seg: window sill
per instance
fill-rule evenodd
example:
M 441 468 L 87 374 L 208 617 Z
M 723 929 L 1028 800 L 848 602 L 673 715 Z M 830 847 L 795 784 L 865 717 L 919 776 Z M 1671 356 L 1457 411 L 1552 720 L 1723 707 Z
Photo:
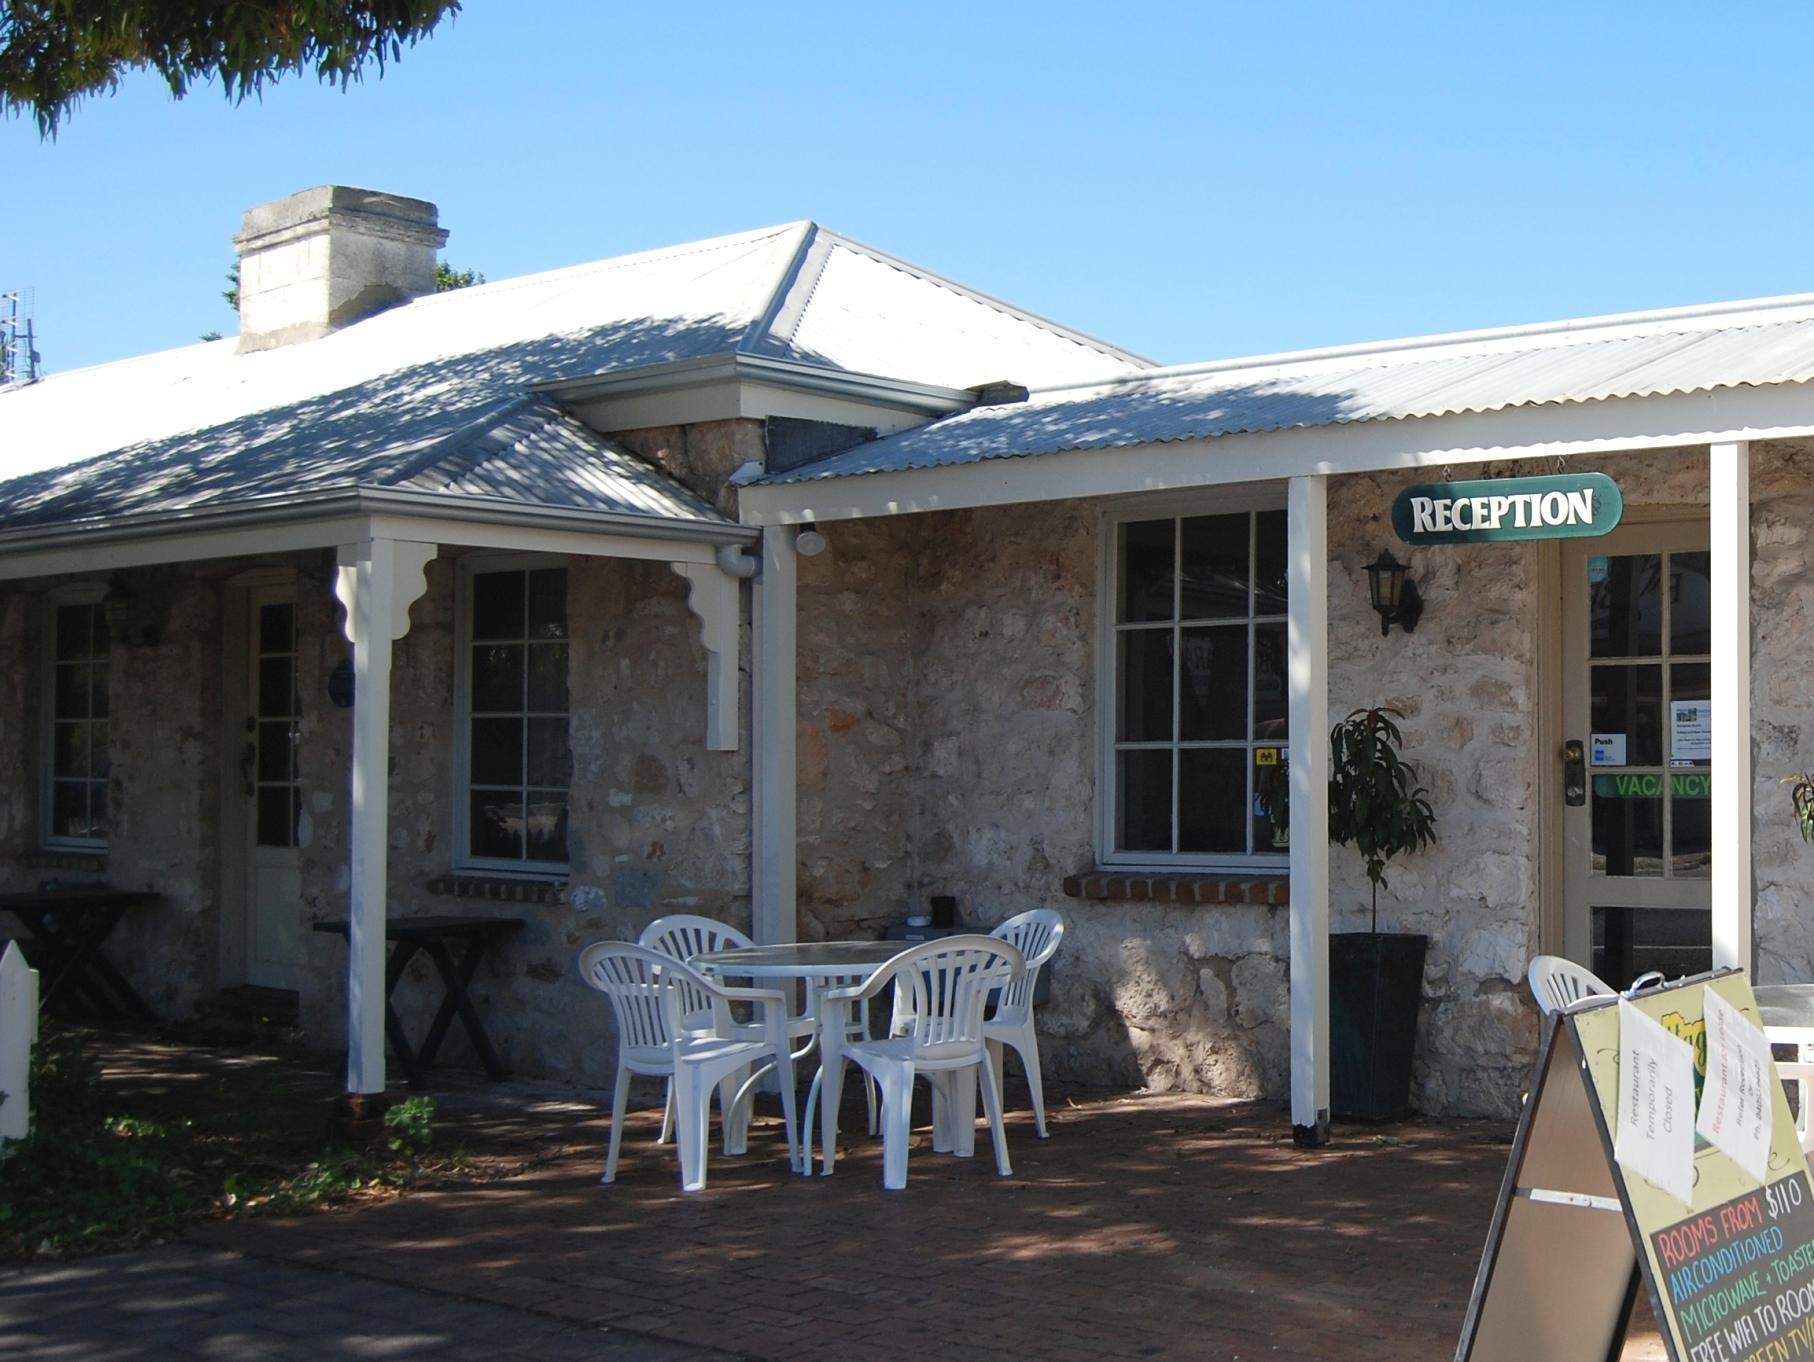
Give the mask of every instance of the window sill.
M 1153 873 L 1098 872 L 1066 877 L 1062 884 L 1065 895 L 1079 899 L 1119 902 L 1154 902 L 1188 904 L 1280 907 L 1289 905 L 1289 876 L 1282 874 L 1238 876 L 1215 874 L 1157 874 Z
M 16 864 L 25 869 L 49 869 L 99 873 L 107 868 L 108 852 L 103 848 L 40 848 L 25 852 L 18 857 Z
M 546 905 L 565 905 L 568 901 L 568 883 L 564 880 L 532 879 L 490 875 L 454 874 L 430 879 L 426 886 L 428 892 L 437 895 L 486 901 Z

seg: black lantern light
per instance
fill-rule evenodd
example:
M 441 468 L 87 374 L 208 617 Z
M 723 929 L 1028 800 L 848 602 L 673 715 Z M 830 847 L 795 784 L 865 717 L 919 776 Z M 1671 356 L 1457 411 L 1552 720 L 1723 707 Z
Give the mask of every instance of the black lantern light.
M 1380 557 L 1367 567 L 1371 604 L 1380 615 L 1382 636 L 1388 634 L 1391 624 L 1397 622 L 1405 633 L 1413 632 L 1423 609 L 1421 597 L 1414 582 L 1408 579 L 1406 565 L 1399 563 L 1388 550 L 1382 550 Z

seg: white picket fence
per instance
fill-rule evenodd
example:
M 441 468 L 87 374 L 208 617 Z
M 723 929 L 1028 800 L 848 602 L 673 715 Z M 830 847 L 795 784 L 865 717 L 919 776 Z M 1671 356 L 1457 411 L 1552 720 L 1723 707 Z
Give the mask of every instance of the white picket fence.
M 16 943 L 8 942 L 0 958 L 0 1096 L 0 1141 L 24 1139 L 30 1130 L 29 1078 L 31 1053 L 37 1037 L 39 974 L 28 966 Z

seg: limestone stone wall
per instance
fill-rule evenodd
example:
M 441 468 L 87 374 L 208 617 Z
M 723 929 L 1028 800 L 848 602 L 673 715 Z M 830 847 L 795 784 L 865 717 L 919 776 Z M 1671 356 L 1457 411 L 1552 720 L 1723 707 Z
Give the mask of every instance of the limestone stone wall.
M 832 551 L 802 568 L 802 924 L 813 935 L 869 928 L 899 917 L 933 893 L 954 892 L 967 919 L 985 926 L 1031 906 L 1058 906 L 1069 930 L 1042 1022 L 1048 1065 L 1064 1079 L 1284 1096 L 1289 1067 L 1287 915 L 1282 908 L 1066 900 L 1059 882 L 1093 861 L 1097 509 L 1087 503 L 1057 503 L 829 527 Z M 1540 597 L 1538 544 L 1423 548 L 1408 555 L 1427 607 L 1416 633 L 1382 636 L 1367 600 L 1365 565 L 1395 540 L 1388 518 L 1392 497 L 1430 472 L 1334 479 L 1330 491 L 1331 719 L 1374 703 L 1401 710 L 1407 748 L 1438 808 L 1440 843 L 1389 868 L 1379 928 L 1430 936 L 1414 1097 L 1428 1111 L 1513 1114 L 1539 1034 L 1523 973 L 1539 942 L 1538 747 L 1537 701 L 1547 607 Z M 1756 579 L 1754 602 L 1759 978 L 1814 976 L 1807 875 L 1814 853 L 1796 838 L 1777 776 L 1814 765 L 1814 739 L 1806 720 L 1814 573 L 1809 572 L 1810 452 L 1763 445 L 1754 452 Z M 1593 461 L 1620 482 L 1633 513 L 1706 506 L 1705 451 L 1662 451 Z M 1368 885 L 1357 854 L 1332 848 L 1333 930 L 1366 930 Z M 1504 462 L 1456 476 L 1516 476 L 1553 471 L 1549 464 Z
M 749 928 L 749 813 L 747 711 L 741 752 L 705 751 L 705 657 L 684 582 L 664 564 L 607 559 L 569 559 L 570 701 L 574 773 L 570 796 L 570 880 L 548 889 L 468 881 L 467 888 L 497 895 L 468 900 L 444 892 L 451 865 L 455 559 L 444 556 L 430 565 L 428 594 L 413 607 L 411 631 L 397 646 L 393 687 L 390 870 L 393 914 L 477 913 L 524 918 L 523 930 L 490 958 L 471 988 L 501 1059 L 515 1070 L 597 1086 L 608 1081 L 616 1063 L 605 999 L 585 988 L 575 970 L 578 951 L 592 940 L 634 938 L 649 921 L 671 912 L 699 912 Z M 345 776 L 318 792 L 320 856 L 312 861 L 304 897 L 311 916 L 345 916 Z M 312 947 L 303 1021 L 311 1038 L 332 1049 L 345 1043 L 345 948 L 339 937 L 317 936 Z M 419 957 L 397 999 L 407 1027 L 419 1037 L 440 994 L 430 964 Z M 320 761 L 326 775 L 350 769 L 350 729 L 343 716 L 321 743 Z M 455 1026 L 442 1051 L 447 1062 L 471 1061 L 463 1032 Z
M 940 892 L 954 894 L 964 921 L 986 928 L 1031 907 L 1055 907 L 1065 916 L 1068 934 L 1053 968 L 1052 1001 L 1039 1013 L 1048 1071 L 1077 1084 L 1191 1088 L 1244 1095 L 1283 1091 L 1288 1061 L 1285 913 L 1261 907 L 1103 903 L 1066 899 L 1061 881 L 1092 864 L 1096 723 L 1096 601 L 1101 519 L 1094 504 L 1073 502 L 825 526 L 831 550 L 803 565 L 801 583 L 801 897 L 803 934 L 834 935 L 886 927 Z
M 1756 972 L 1760 982 L 1814 982 L 1814 848 L 1803 843 L 1795 829 L 1783 776 L 1814 770 L 1814 534 L 1814 450 L 1804 445 L 1762 445 L 1753 453 L 1753 592 L 1752 707 Z
M 9 585 L 0 596 L 0 687 L 12 698 L 0 728 L 0 889 L 24 889 L 55 879 L 157 889 L 164 899 L 129 915 L 108 942 L 108 953 L 156 1011 L 179 1016 L 218 986 L 219 869 L 215 811 L 219 800 L 219 580 L 225 566 L 211 575 L 170 568 L 139 569 L 121 576 L 140 600 L 145 625 L 114 637 L 109 665 L 110 847 L 107 857 L 39 850 L 40 818 L 42 671 L 50 592 L 80 579 L 66 578 Z

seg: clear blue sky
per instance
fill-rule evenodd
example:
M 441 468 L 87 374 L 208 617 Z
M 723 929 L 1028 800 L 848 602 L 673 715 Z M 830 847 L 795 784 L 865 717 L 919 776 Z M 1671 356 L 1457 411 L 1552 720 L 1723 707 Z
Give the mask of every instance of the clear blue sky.
M 41 144 L 29 119 L 0 122 L 0 288 L 33 287 L 39 347 L 51 372 L 181 344 L 236 322 L 218 296 L 244 208 L 319 183 L 347 183 L 435 200 L 452 235 L 443 258 L 499 278 L 802 217 L 1166 363 L 1615 311 L 1814 290 L 1814 101 L 1806 93 L 1814 9 L 1804 4 L 1251 4 L 617 4 L 584 0 L 469 0 L 462 16 L 344 95 L 305 75 L 235 108 L 208 86 L 177 102 L 144 75 L 77 107 L 57 141 Z

